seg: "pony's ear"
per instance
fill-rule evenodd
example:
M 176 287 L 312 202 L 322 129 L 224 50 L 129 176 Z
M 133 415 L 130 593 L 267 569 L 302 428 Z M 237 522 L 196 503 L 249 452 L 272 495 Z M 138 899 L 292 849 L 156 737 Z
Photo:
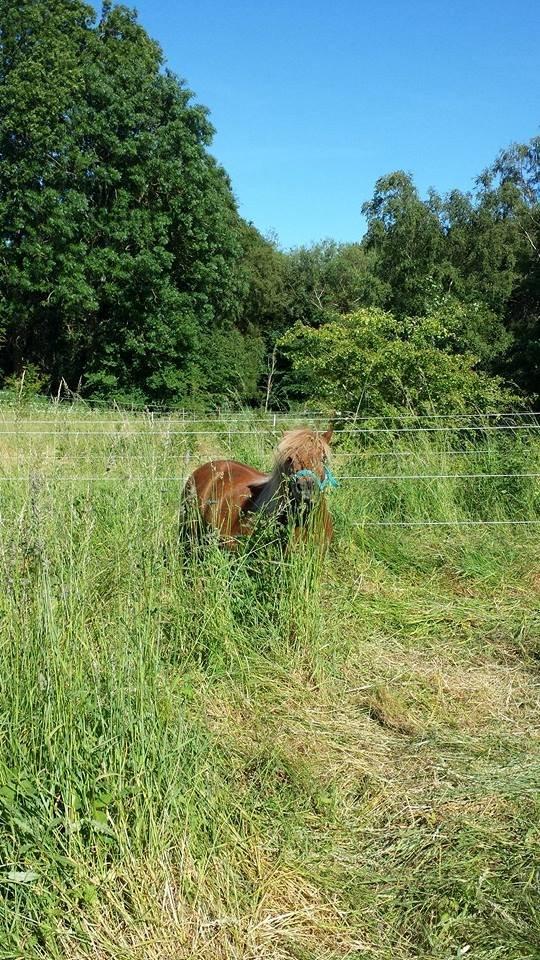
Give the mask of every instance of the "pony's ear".
M 331 441 L 333 434 L 333 425 L 330 425 L 327 431 L 322 434 L 322 439 L 323 439 L 325 443 L 329 444 Z

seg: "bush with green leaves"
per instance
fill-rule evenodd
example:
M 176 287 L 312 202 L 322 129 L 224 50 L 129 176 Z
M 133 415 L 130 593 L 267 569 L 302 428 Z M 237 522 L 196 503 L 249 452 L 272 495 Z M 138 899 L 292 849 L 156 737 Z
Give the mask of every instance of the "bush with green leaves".
M 375 414 L 395 411 L 405 406 L 418 413 L 433 411 L 450 412 L 472 409 L 495 409 L 515 403 L 516 399 L 505 387 L 502 381 L 477 370 L 478 358 L 467 349 L 470 339 L 467 324 L 474 326 L 475 309 L 447 303 L 428 316 L 400 319 L 378 308 L 366 308 L 335 319 L 316 329 L 299 324 L 282 337 L 281 348 L 292 364 L 298 397 L 315 398 L 337 409 L 364 409 Z

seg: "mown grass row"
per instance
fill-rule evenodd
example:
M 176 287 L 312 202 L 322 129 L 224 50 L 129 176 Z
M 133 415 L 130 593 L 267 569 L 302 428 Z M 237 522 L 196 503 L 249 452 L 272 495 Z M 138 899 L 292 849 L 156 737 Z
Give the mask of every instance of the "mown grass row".
M 178 480 L 180 464 L 234 447 L 234 455 L 264 466 L 272 452 L 273 434 L 180 436 L 101 439 L 80 434 L 71 411 L 63 416 L 62 448 L 47 435 L 16 439 L 18 477 L 5 456 L 1 496 L 0 612 L 0 958 L 255 958 L 432 957 L 535 958 L 540 955 L 538 786 L 540 779 L 538 669 L 540 646 L 538 531 L 537 527 L 369 527 L 382 519 L 483 519 L 540 517 L 536 478 L 344 481 L 332 500 L 337 538 L 326 560 L 303 548 L 283 559 L 274 549 L 249 546 L 234 558 L 212 547 L 187 562 L 177 545 Z M 336 472 L 342 475 L 488 472 L 539 473 L 539 445 L 531 436 L 376 436 L 368 450 L 341 437 L 336 450 Z M 108 419 L 92 413 L 93 431 Z M 12 450 L 13 438 L 3 436 L 2 448 Z

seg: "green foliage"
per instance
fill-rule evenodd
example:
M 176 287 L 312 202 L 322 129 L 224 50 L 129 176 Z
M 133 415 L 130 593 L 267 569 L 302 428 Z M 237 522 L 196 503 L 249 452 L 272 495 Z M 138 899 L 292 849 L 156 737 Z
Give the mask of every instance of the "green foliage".
M 30 398 L 34 398 L 39 395 L 48 380 L 35 365 L 30 364 L 22 370 L 19 376 L 14 375 L 5 379 L 5 391 L 6 395 L 12 394 L 18 400 L 26 400 Z
M 275 240 L 263 238 L 252 224 L 242 223 L 241 228 L 243 253 L 242 262 L 242 273 L 244 281 L 244 291 L 242 299 L 239 303 L 237 322 L 241 329 L 256 328 L 261 331 L 268 345 L 273 344 L 279 333 L 283 332 L 283 326 L 290 294 L 286 288 L 286 274 L 288 259 L 284 253 L 280 251 Z
M 194 391 L 199 394 L 201 400 L 208 396 L 212 401 L 226 400 L 240 402 L 244 399 L 249 400 L 256 400 L 258 395 L 257 389 L 264 356 L 264 340 L 254 329 L 243 334 L 235 328 L 225 330 L 216 330 L 205 337 L 200 343 L 199 363 L 202 374 L 200 382 L 194 385 Z
M 496 210 L 498 220 L 508 225 L 513 230 L 514 280 L 507 310 L 507 322 L 514 335 L 514 344 L 509 356 L 508 371 L 524 388 L 540 397 L 540 137 L 534 137 L 526 144 L 514 144 L 501 152 L 492 167 L 485 171 L 479 181 L 485 196 L 490 198 Z
M 288 296 L 283 319 L 286 328 L 300 321 L 311 326 L 317 326 L 338 314 L 348 312 L 358 305 L 372 305 L 380 302 L 384 286 L 377 280 L 373 270 L 373 258 L 368 250 L 360 244 L 339 244 L 328 240 L 310 247 L 293 250 L 288 254 L 285 267 L 285 284 Z
M 329 322 L 317 329 L 298 324 L 282 338 L 281 347 L 291 360 L 299 391 L 306 398 L 317 397 L 338 409 L 362 409 L 375 414 L 395 411 L 405 406 L 418 413 L 433 411 L 448 412 L 470 409 L 498 408 L 514 400 L 504 389 L 500 380 L 476 371 L 478 359 L 467 350 L 471 337 L 467 335 L 467 312 L 459 305 L 447 304 L 426 317 L 399 318 L 378 308 L 363 309 Z
M 532 394 L 540 391 L 540 138 L 536 137 L 526 144 L 515 144 L 500 153 L 494 164 L 479 177 L 474 195 L 452 191 L 444 198 L 431 191 L 426 201 L 420 199 L 410 177 L 402 172 L 390 174 L 377 182 L 373 199 L 362 208 L 369 221 L 364 245 L 375 254 L 373 273 L 388 287 L 380 304 L 401 316 L 427 314 L 449 295 L 465 305 L 476 304 L 483 317 L 481 325 L 477 323 L 470 346 L 488 372 L 504 373 Z
M 2 178 L 0 188 L 1 282 L 0 325 L 4 332 L 3 367 L 17 372 L 27 362 L 39 362 L 54 382 L 61 376 L 76 384 L 82 376 L 91 388 L 138 391 L 145 398 L 174 399 L 188 395 L 193 382 L 204 382 L 204 369 L 197 351 L 199 342 L 233 329 L 245 283 L 241 268 L 242 234 L 228 178 L 207 151 L 213 133 L 205 109 L 194 103 L 190 91 L 163 67 L 162 53 L 125 7 L 107 7 L 96 25 L 90 8 L 76 0 L 57 0 L 52 4 L 28 0 L 16 6 L 3 2 L 0 94 Z
M 282 256 L 280 264 L 280 293 L 279 312 L 275 312 L 271 323 L 263 327 L 270 354 L 268 369 L 276 367 L 272 379 L 273 385 L 272 398 L 289 399 L 305 395 L 290 367 L 289 358 L 278 348 L 281 337 L 290 329 L 300 323 L 316 328 L 341 314 L 349 312 L 361 305 L 376 305 L 383 299 L 385 287 L 374 273 L 374 255 L 362 244 L 339 244 L 329 240 L 308 248 L 300 248 Z
M 540 257 L 539 138 L 507 148 L 479 178 L 473 195 L 454 191 L 421 199 L 410 175 L 400 170 L 379 178 L 372 199 L 363 206 L 368 231 L 361 242 L 342 245 L 330 240 L 286 253 L 239 217 L 228 176 L 209 153 L 213 132 L 207 113 L 183 82 L 166 70 L 163 53 L 126 7 L 105 3 L 100 19 L 84 0 L 0 0 L 0 373 L 9 380 L 34 366 L 54 393 L 63 381 L 78 392 L 139 403 L 214 403 L 220 399 L 256 402 L 267 396 L 267 367 L 273 384 L 268 398 L 293 399 L 306 393 L 277 342 L 298 324 L 314 329 L 364 308 L 382 308 L 398 318 L 428 317 L 450 310 L 461 317 L 459 349 L 451 344 L 445 353 L 475 356 L 479 372 L 501 375 L 532 395 L 540 392 Z
M 368 227 L 364 245 L 375 254 L 374 268 L 376 275 L 387 291 L 382 304 L 399 315 L 423 315 L 431 307 L 433 298 L 445 292 L 443 279 L 444 273 L 444 235 L 439 219 L 429 203 L 420 199 L 410 176 L 401 170 L 377 180 L 373 199 L 363 205 L 363 212 L 367 219 Z

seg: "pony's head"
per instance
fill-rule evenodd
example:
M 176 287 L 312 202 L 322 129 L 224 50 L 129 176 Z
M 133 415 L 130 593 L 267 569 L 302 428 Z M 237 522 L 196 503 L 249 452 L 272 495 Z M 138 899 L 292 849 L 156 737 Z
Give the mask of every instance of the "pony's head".
M 285 433 L 277 448 L 276 457 L 277 465 L 282 476 L 287 481 L 290 499 L 296 507 L 302 509 L 309 508 L 317 496 L 329 485 L 336 485 L 328 466 L 330 455 L 330 443 L 333 431 L 330 427 L 324 434 L 305 428 L 297 428 Z

